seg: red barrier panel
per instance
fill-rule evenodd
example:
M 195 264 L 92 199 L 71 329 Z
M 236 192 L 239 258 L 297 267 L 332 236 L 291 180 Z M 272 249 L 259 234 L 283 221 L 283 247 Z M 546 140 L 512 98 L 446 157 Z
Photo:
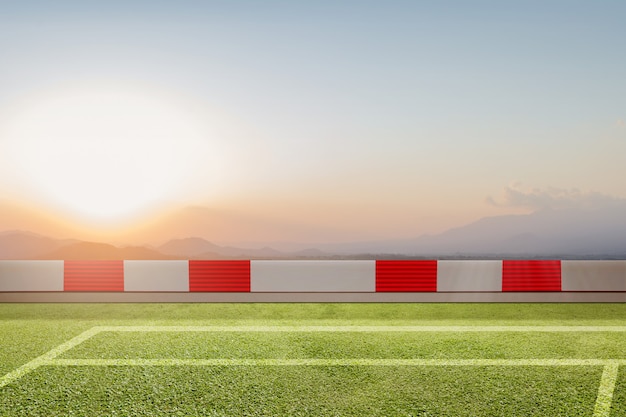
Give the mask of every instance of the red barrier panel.
M 561 291 L 561 260 L 503 260 L 503 274 L 502 291 Z
M 250 292 L 250 260 L 189 260 L 189 292 Z
M 124 291 L 124 265 L 122 260 L 94 261 L 70 261 L 66 260 L 64 263 L 64 291 Z
M 376 292 L 435 292 L 437 289 L 437 260 L 376 260 Z

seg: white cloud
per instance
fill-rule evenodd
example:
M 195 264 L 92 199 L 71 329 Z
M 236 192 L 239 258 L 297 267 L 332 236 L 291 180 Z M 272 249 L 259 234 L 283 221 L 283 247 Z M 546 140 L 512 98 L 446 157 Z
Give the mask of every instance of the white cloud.
M 544 189 L 538 188 L 528 188 L 519 183 L 514 183 L 505 187 L 500 198 L 494 198 L 490 196 L 486 199 L 488 204 L 499 207 L 515 207 L 526 208 L 535 210 L 550 209 L 585 208 L 599 208 L 625 201 L 624 199 L 609 195 L 591 191 L 584 192 L 577 189 L 565 189 L 553 187 L 549 187 Z

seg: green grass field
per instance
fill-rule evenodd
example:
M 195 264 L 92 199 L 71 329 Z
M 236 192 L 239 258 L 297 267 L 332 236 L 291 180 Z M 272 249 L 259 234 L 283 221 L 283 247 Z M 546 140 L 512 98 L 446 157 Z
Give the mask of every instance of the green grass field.
M 0 304 L 0 416 L 386 416 L 626 416 L 626 305 L 618 304 Z

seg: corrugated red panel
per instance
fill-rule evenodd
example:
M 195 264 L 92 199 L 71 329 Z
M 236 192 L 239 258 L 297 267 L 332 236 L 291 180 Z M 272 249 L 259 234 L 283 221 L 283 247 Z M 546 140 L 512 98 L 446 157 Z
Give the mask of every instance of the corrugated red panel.
M 66 260 L 64 263 L 64 291 L 124 291 L 124 265 L 122 260 L 92 261 L 72 261 Z
M 504 260 L 502 268 L 503 274 L 502 291 L 561 291 L 561 260 Z
M 189 260 L 189 292 L 250 292 L 250 260 Z
M 437 260 L 376 260 L 376 292 L 435 292 L 437 288 Z

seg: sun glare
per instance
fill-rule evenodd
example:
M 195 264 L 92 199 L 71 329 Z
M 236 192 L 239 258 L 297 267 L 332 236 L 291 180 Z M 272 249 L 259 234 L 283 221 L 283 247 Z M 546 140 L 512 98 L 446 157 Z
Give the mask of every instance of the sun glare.
M 84 87 L 68 88 L 31 97 L 14 110 L 5 133 L 5 157 L 21 181 L 49 203 L 86 220 L 98 222 L 113 222 L 137 215 L 161 202 L 175 200 L 197 176 L 206 175 L 208 167 L 215 167 L 215 150 L 211 148 L 211 132 L 205 122 L 191 108 L 152 91 L 124 88 Z

